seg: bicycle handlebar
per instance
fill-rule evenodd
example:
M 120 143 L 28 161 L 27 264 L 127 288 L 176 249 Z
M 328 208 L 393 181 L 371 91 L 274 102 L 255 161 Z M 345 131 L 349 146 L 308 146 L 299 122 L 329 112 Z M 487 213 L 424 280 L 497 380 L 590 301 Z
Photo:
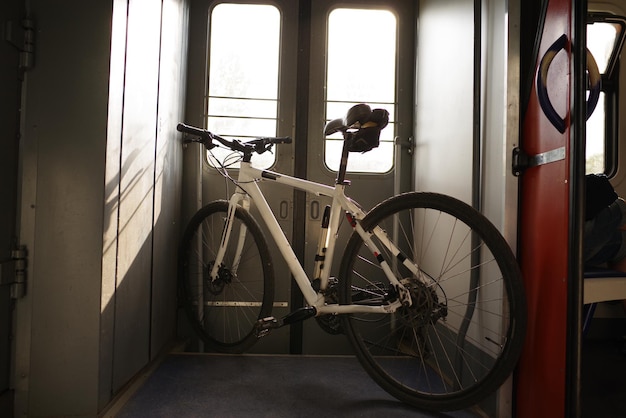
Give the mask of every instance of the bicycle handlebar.
M 185 133 L 200 136 L 202 137 L 207 135 L 207 134 L 211 135 L 212 134 L 208 131 L 189 125 L 184 124 L 180 122 L 177 126 L 177 131 Z
M 200 137 L 200 140 L 187 139 L 186 142 L 201 142 L 208 150 L 218 145 L 213 143 L 214 140 L 226 147 L 234 151 L 242 152 L 245 154 L 250 154 L 253 152 L 260 154 L 270 149 L 273 144 L 288 144 L 292 142 L 292 137 L 261 137 L 245 142 L 241 142 L 237 140 L 229 140 L 221 137 L 207 130 L 180 123 L 176 126 L 178 131 L 184 133 Z

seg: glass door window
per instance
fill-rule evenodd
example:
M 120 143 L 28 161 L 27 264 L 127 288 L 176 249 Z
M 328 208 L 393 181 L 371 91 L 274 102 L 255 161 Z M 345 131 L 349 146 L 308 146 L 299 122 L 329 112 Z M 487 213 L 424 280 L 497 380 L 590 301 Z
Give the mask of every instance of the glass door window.
M 621 17 L 604 13 L 591 13 L 587 27 L 587 47 L 597 64 L 602 83 L 598 103 L 593 113 L 588 119 L 586 127 L 586 173 L 604 173 L 611 175 L 616 168 L 616 162 L 618 139 L 618 128 L 617 107 L 619 70 L 618 59 L 624 39 L 625 20 Z
M 274 5 L 221 3 L 214 7 L 210 13 L 209 32 L 209 50 L 207 108 L 206 121 L 207 129 L 223 137 L 244 140 L 262 136 L 277 136 L 279 77 L 281 19 L 279 10 Z M 265 153 L 254 158 L 253 164 L 260 168 L 268 168 L 274 164 L 275 158 L 273 153 Z M 217 161 L 230 161 L 227 157 L 231 150 L 213 149 Z M 209 162 L 215 165 L 216 161 L 209 157 Z M 236 167 L 238 163 L 234 162 L 230 167 Z
M 349 107 L 358 103 L 366 103 L 375 108 L 384 108 L 390 112 L 390 122 L 388 127 L 381 131 L 380 146 L 373 152 L 361 154 L 354 153 L 350 157 L 347 171 L 367 173 L 386 173 L 394 167 L 394 128 L 396 97 L 396 71 L 397 17 L 388 10 L 345 8 L 335 8 L 328 16 L 326 84 L 326 121 L 343 116 Z M 331 170 L 336 171 L 339 166 L 343 141 L 341 134 L 335 134 L 325 140 L 325 164 Z

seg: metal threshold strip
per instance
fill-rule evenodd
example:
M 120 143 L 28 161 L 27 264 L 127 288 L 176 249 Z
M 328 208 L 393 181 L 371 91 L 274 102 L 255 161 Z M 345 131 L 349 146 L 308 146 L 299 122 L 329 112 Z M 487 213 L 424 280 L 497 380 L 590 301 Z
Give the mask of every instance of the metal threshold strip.
M 208 301 L 204 302 L 204 306 L 223 307 L 257 307 L 261 306 L 262 302 L 250 301 Z M 288 302 L 274 302 L 272 307 L 289 307 Z

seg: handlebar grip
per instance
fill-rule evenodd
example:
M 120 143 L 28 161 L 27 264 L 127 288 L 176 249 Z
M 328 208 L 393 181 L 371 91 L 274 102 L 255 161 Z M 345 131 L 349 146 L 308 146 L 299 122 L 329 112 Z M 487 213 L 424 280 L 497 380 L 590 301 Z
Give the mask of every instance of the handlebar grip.
M 181 123 L 180 122 L 177 126 L 177 131 L 189 134 L 196 135 L 203 137 L 207 136 L 207 131 L 204 130 L 199 128 Z
M 288 136 L 284 136 L 286 137 L 276 137 L 274 141 L 274 143 L 279 144 L 279 143 L 288 144 L 292 143 L 292 138 Z

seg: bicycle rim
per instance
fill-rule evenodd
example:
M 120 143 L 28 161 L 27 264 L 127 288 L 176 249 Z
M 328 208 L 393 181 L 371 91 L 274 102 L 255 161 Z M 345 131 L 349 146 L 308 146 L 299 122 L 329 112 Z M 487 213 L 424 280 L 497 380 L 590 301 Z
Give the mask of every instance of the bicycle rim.
M 179 288 L 188 317 L 198 335 L 204 342 L 209 351 L 237 353 L 245 351 L 256 342 L 257 338 L 253 331 L 257 320 L 270 315 L 273 301 L 274 280 L 272 263 L 264 237 L 256 222 L 241 207 L 236 210 L 229 241 L 223 261 L 219 267 L 217 277 L 212 279 L 210 275 L 221 240 L 227 217 L 228 203 L 220 200 L 202 208 L 191 220 L 183 237 L 179 258 L 180 268 Z M 240 257 L 236 257 L 238 238 L 241 231 L 245 231 L 245 238 Z
M 390 199 L 372 210 L 362 222 L 366 231 L 380 226 L 401 249 L 404 255 L 419 266 L 419 278 L 411 273 L 376 240 L 383 257 L 410 292 L 413 304 L 390 314 L 353 314 L 344 316 L 344 326 L 360 361 L 372 378 L 393 396 L 417 407 L 433 410 L 456 410 L 470 407 L 494 392 L 512 372 L 522 348 L 526 321 L 524 292 L 518 265 L 508 245 L 493 225 L 483 216 L 464 203 L 444 195 L 428 193 L 407 193 Z M 378 305 L 394 299 L 394 291 L 385 277 L 378 261 L 355 233 L 348 244 L 341 269 L 341 303 Z

